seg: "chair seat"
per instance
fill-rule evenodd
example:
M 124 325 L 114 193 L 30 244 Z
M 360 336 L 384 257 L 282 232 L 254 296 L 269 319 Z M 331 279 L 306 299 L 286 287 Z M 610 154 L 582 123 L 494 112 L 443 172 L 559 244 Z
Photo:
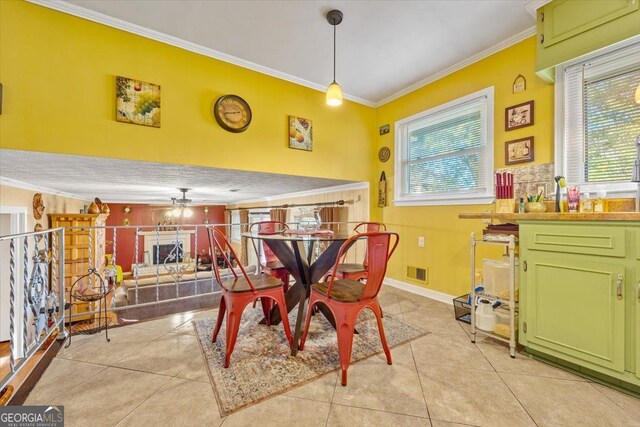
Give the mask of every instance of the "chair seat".
M 341 302 L 350 303 L 359 301 L 365 290 L 366 284 L 350 279 L 341 279 L 339 280 L 335 280 L 331 289 L 330 297 L 334 300 Z M 324 282 L 311 285 L 311 290 L 326 295 L 329 283 L 328 282 Z
M 349 263 L 341 263 L 338 265 L 337 272 L 340 273 L 344 273 L 348 274 L 366 272 L 367 269 L 361 264 Z
M 255 289 L 259 290 L 275 288 L 283 286 L 283 282 L 273 276 L 261 274 L 251 275 L 249 277 Z M 236 280 L 233 276 L 222 281 L 221 286 L 229 292 L 234 293 L 252 292 L 251 288 L 248 282 L 243 276 L 240 275 Z

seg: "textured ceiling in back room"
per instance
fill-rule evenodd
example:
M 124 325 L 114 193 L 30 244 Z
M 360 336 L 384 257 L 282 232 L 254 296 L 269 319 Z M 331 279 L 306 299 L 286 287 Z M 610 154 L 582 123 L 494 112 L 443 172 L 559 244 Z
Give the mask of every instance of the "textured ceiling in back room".
M 195 204 L 227 204 L 244 200 L 269 197 L 296 192 L 313 190 L 354 183 L 350 181 L 214 168 L 80 156 L 2 149 L 0 153 L 0 176 L 8 186 L 13 181 L 68 194 L 87 200 L 97 197 L 106 202 L 169 204 L 171 197 L 181 198 L 178 188 L 190 188 L 187 196 Z
M 333 56 L 333 29 L 324 16 L 330 9 L 340 9 L 344 14 L 344 20 L 337 28 L 337 80 L 348 98 L 372 105 L 473 56 L 524 33 L 529 36 L 534 33 L 535 18 L 525 8 L 529 0 L 347 1 L 270 1 L 248 0 L 244 1 L 170 0 L 70 0 L 64 1 L 30 0 L 110 25 L 116 18 L 119 27 L 131 29 L 133 24 L 144 33 L 163 40 L 170 36 L 201 51 L 208 50 L 211 56 L 325 91 L 332 78 Z

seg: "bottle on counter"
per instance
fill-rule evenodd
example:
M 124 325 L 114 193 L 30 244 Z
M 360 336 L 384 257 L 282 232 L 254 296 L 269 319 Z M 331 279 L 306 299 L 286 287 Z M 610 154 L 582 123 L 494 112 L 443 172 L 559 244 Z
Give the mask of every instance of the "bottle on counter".
M 606 212 L 607 210 L 606 191 L 604 190 L 598 190 L 597 194 L 597 198 L 595 200 L 593 204 L 593 212 L 598 213 Z
M 579 206 L 579 212 L 583 213 L 592 213 L 593 211 L 593 200 L 590 199 L 590 196 L 588 192 L 584 192 L 582 195 L 581 202 Z
M 522 196 L 519 200 L 519 205 L 518 212 L 521 213 L 525 213 L 525 206 L 524 199 Z

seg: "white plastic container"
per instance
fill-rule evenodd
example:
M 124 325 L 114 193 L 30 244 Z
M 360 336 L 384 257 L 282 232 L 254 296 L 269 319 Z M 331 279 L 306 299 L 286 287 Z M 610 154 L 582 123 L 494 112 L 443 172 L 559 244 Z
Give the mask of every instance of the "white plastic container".
M 483 259 L 483 274 L 484 278 L 483 282 L 485 293 L 505 299 L 509 299 L 509 270 L 509 257 L 504 257 L 498 260 L 494 259 Z M 517 272 L 519 268 L 519 260 L 516 256 L 515 261 L 515 268 L 516 272 L 515 277 L 515 288 L 519 289 L 519 276 Z
M 489 332 L 493 332 L 495 327 L 495 319 L 491 303 L 487 302 L 480 302 L 476 308 L 476 328 Z

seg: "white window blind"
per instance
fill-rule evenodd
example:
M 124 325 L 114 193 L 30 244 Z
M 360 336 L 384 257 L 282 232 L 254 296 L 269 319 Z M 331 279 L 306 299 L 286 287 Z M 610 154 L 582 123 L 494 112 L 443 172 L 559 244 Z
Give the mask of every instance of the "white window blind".
M 488 136 L 493 134 L 493 88 L 489 88 L 411 117 L 396 123 L 396 150 L 400 163 L 396 169 L 396 184 L 395 203 L 400 204 L 488 203 L 483 198 L 492 197 L 493 139 Z
M 634 93 L 640 81 L 640 44 L 635 44 L 564 68 L 564 94 L 563 123 L 564 131 L 563 140 L 559 141 L 561 145 L 559 174 L 564 174 L 570 183 L 581 185 L 584 190 L 593 191 L 599 186 L 614 190 L 625 190 L 631 179 L 633 162 L 636 154 L 635 141 L 640 132 L 640 107 L 634 101 Z
M 232 210 L 230 218 L 231 222 L 231 240 L 235 242 L 240 242 L 241 238 L 240 212 L 237 210 Z

